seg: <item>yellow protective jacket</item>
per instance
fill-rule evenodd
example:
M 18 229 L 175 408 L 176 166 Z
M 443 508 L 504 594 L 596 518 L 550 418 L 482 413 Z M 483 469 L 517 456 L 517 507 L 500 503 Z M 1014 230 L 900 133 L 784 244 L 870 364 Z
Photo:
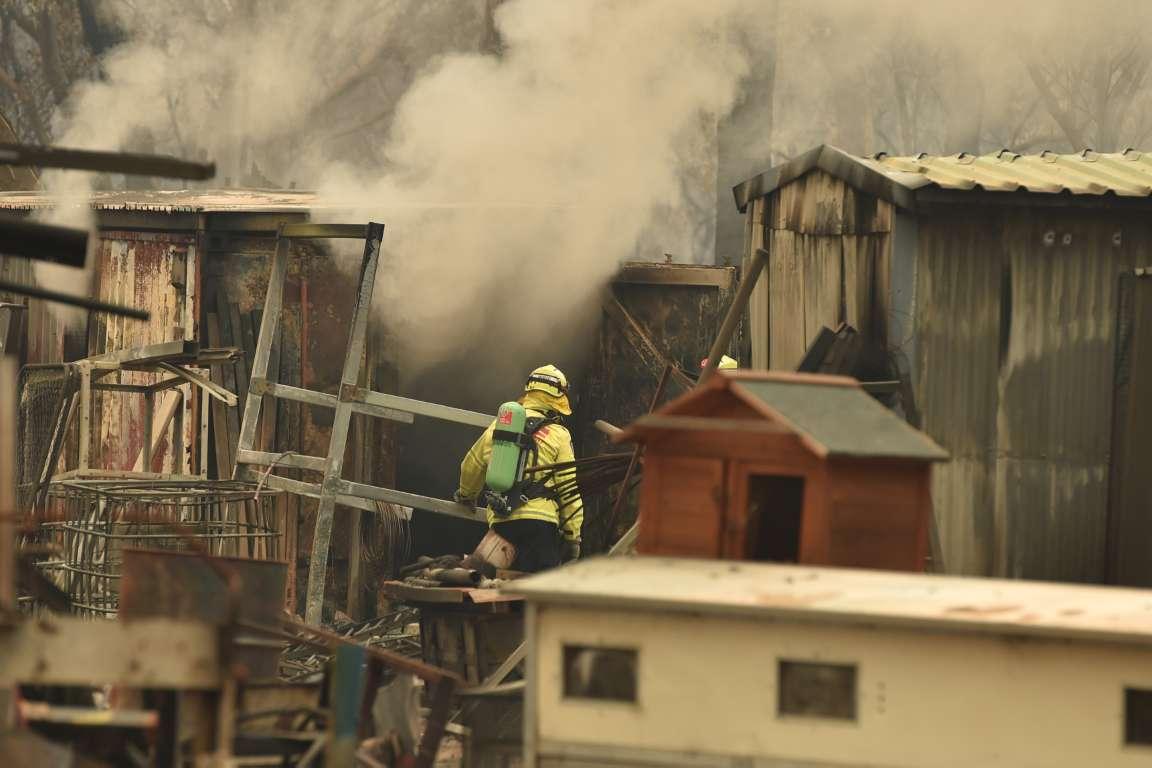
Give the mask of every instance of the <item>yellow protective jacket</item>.
M 583 518 L 582 498 L 577 493 L 559 514 L 556 501 L 543 498 L 533 499 L 513 510 L 505 517 L 498 517 L 488 510 L 488 523 L 520 519 L 541 520 L 563 525 L 563 537 L 569 541 L 580 541 Z M 477 440 L 462 461 L 458 497 L 476 499 L 483 489 L 489 460 L 491 456 L 493 432 L 495 425 L 494 421 Z M 547 424 L 536 431 L 537 454 L 529 466 L 571 462 L 575 460 L 570 433 L 563 425 Z M 523 402 L 528 417 L 544 417 L 548 409 L 542 405 L 546 396 L 532 397 L 539 393 L 527 393 Z M 548 487 L 574 479 L 575 469 L 546 474 L 541 479 Z

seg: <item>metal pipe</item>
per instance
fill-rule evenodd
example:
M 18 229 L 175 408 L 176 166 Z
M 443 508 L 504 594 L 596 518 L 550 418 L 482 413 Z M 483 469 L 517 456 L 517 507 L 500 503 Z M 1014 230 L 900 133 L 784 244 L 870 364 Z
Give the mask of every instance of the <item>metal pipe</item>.
M 630 492 L 630 482 L 640 458 L 643 445 L 639 442 L 634 448 L 621 486 L 612 508 L 608 522 L 607 533 L 610 537 L 613 534 L 623 508 L 624 503 Z M 657 409 L 663 396 L 672 371 L 672 364 L 666 364 L 660 378 L 649 407 L 648 412 L 650 414 Z
M 87 230 L 28 221 L 6 217 L 0 218 L 0 253 L 79 268 L 85 266 L 89 234 Z
M 0 355 L 0 423 L 8 425 L 0 434 L 0 618 L 16 612 L 16 558 L 17 492 L 16 485 L 17 461 L 16 430 L 10 426 L 16 424 L 18 388 L 18 361 L 13 355 Z
M 215 177 L 215 163 L 197 163 L 165 155 L 159 155 L 85 150 L 6 143 L 0 143 L 0 164 L 76 170 L 197 180 L 207 180 Z
M 594 425 L 597 430 L 610 437 L 611 437 L 624 431 L 622 429 L 604 420 L 596 419 Z
M 744 277 L 730 306 L 717 337 L 709 353 L 707 364 L 701 374 L 696 387 L 704 385 L 714 373 L 725 350 L 728 346 L 747 305 L 760 274 L 766 266 L 769 256 L 768 250 L 758 248 L 752 259 L 747 273 Z
M 50 290 L 36 286 L 30 286 L 6 280 L 0 279 L 0 292 L 7 292 L 67 305 L 80 307 L 88 310 L 146 321 L 150 320 L 150 311 L 110 303 L 85 297 L 68 294 Z

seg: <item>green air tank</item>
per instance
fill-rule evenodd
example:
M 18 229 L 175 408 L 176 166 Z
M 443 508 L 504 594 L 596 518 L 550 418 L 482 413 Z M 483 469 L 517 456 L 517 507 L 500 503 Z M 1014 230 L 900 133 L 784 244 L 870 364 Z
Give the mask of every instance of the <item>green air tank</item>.
M 521 449 L 526 419 L 525 409 L 518 402 L 507 402 L 499 407 L 493 436 L 492 449 L 486 475 L 486 487 L 498 493 L 506 493 L 520 480 L 523 468 L 521 464 Z

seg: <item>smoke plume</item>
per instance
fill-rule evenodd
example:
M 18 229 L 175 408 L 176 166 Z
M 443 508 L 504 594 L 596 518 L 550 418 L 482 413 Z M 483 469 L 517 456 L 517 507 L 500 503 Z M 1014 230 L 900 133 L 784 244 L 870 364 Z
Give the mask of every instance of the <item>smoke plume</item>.
M 543 353 L 563 356 L 576 339 L 587 342 L 590 307 L 620 262 L 631 257 L 710 262 L 716 121 L 732 106 L 747 65 L 744 46 L 733 45 L 731 33 L 757 5 L 753 0 L 590 0 L 578 4 L 559 0 L 385 0 L 318 3 L 307 0 L 237 4 L 220 1 L 130 3 L 123 0 L 105 4 L 129 41 L 104 57 L 102 79 L 81 85 L 59 117 L 59 143 L 72 146 L 162 151 L 216 160 L 231 183 L 270 187 L 294 180 L 319 190 L 326 216 L 386 222 L 386 257 L 377 290 L 377 306 L 401 348 L 402 369 L 412 374 L 483 344 L 501 352 L 494 366 Z
M 103 9 L 127 41 L 101 57 L 101 78 L 79 84 L 56 119 L 56 140 L 67 146 L 164 152 L 217 161 L 221 184 L 318 189 L 326 217 L 383 220 L 388 228 L 376 304 L 403 351 L 400 368 L 412 374 L 482 348 L 492 368 L 570 353 L 564 342 L 586 336 L 597 294 L 622 259 L 705 261 L 739 255 L 740 222 L 731 211 L 730 186 L 781 159 L 825 142 L 859 153 L 1075 150 L 1115 151 L 1152 140 L 1152 60 L 1141 32 L 1152 19 L 1152 5 L 1131 0 L 1102 0 L 1090 25 L 1082 24 L 1081 2 L 1069 0 L 972 1 L 960 17 L 946 4 L 896 0 L 525 0 L 104 0 Z M 1013 11 L 1030 22 L 974 25 L 974 20 Z M 727 239 L 712 236 L 718 209 L 726 212 Z
M 378 292 L 379 304 L 403 344 L 409 373 L 480 347 L 489 351 L 488 360 L 496 370 L 529 352 L 564 356 L 573 343 L 587 344 L 593 324 L 587 322 L 598 295 L 621 261 L 631 257 L 658 259 L 667 251 L 685 260 L 709 260 L 712 253 L 701 253 L 685 209 L 684 178 L 710 164 L 716 121 L 732 104 L 747 63 L 743 51 L 729 43 L 727 30 L 744 8 L 744 3 L 679 0 L 594 1 L 578 3 L 519 0 L 502 5 L 495 19 L 503 46 L 501 54 L 446 56 L 408 91 L 399 104 L 391 135 L 369 162 L 325 174 L 320 189 L 325 199 L 387 222 L 386 268 Z M 710 198 L 713 178 L 702 186 Z

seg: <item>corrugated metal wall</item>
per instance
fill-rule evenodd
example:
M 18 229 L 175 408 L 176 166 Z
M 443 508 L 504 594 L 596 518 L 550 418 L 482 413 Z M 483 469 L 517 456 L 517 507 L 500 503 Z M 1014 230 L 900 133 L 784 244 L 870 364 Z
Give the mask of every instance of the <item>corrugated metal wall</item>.
M 919 216 L 916 389 L 925 429 L 953 453 L 953 461 L 936 472 L 934 497 L 947 569 L 952 572 L 1073 581 L 1104 581 L 1117 279 L 1122 269 L 1147 261 L 1149 226 L 1138 216 L 1104 208 L 954 207 Z
M 1037 196 L 1037 206 L 943 204 L 902 219 L 915 230 L 903 253 L 892 254 L 892 210 L 817 170 L 749 206 L 748 254 L 768 237 L 771 265 L 750 306 L 753 361 L 759 368 L 792 369 L 820 324 L 832 325 L 841 317 L 886 344 L 890 353 L 908 353 L 922 428 L 952 453 L 952 460 L 934 472 L 934 502 L 945 568 L 954 573 L 1081 581 L 1104 581 L 1108 499 L 1117 279 L 1122 270 L 1152 263 L 1152 225 L 1142 213 L 1101 205 L 1092 208 L 1055 205 L 1053 198 Z M 895 296 L 893 269 L 915 272 L 902 280 L 915 288 L 915 296 Z

